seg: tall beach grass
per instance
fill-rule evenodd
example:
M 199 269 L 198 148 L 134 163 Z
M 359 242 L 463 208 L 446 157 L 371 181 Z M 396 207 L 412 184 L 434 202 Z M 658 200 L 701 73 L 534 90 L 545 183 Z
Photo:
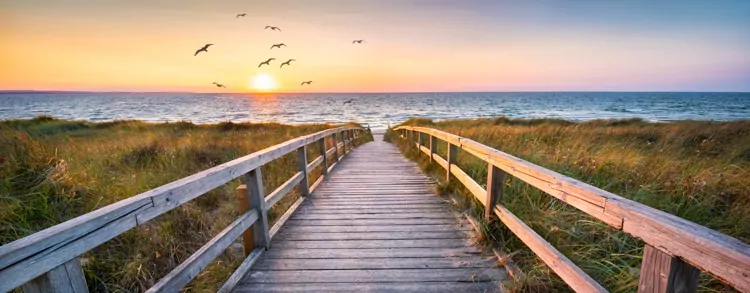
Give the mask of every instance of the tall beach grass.
M 303 125 L 292 126 L 273 123 L 252 124 L 227 122 L 213 125 L 197 125 L 186 122 L 152 124 L 135 121 L 121 121 L 101 123 L 61 120 L 48 117 L 40 117 L 30 120 L 0 121 L 0 246 L 35 232 L 134 195 L 293 138 L 334 127 L 329 124 Z M 233 194 L 240 180 L 235 180 L 128 232 L 81 256 L 89 288 L 93 292 L 142 292 L 150 287 L 239 216 Z M 187 286 L 186 292 L 213 292 L 222 284 L 244 257 L 240 244 L 231 247 Z M 297 158 L 294 152 L 262 167 L 265 191 L 270 192 L 298 171 Z M 296 199 L 299 194 L 296 190 L 268 211 L 272 224 Z M 308 163 L 320 154 L 317 144 L 311 144 L 308 148 Z M 314 172 L 310 179 L 311 184 L 321 172 Z
M 539 165 L 614 193 L 711 228 L 746 242 L 750 242 L 750 121 L 720 122 L 694 121 L 680 121 L 668 123 L 651 123 L 639 120 L 603 120 L 578 123 L 552 119 L 521 120 L 504 118 L 457 120 L 436 122 L 424 119 L 412 119 L 403 124 L 435 128 L 471 139 Z M 504 183 L 505 195 L 502 203 L 511 211 L 596 280 L 612 292 L 636 292 L 644 243 L 595 219 L 517 179 L 511 178 Z M 520 292 L 549 292 L 570 291 L 569 287 L 560 279 L 500 222 L 483 223 L 483 237 L 487 245 L 503 247 L 512 253 L 527 277 L 511 289 Z M 445 172 L 438 164 L 432 164 L 412 146 L 408 147 L 390 131 L 385 138 L 400 144 L 407 156 L 419 162 L 427 173 L 443 179 Z M 459 152 L 458 165 L 484 187 L 486 180 L 486 163 L 466 153 Z M 450 184 L 440 183 L 441 192 L 462 195 L 462 207 L 480 219 L 483 209 L 455 179 Z M 702 273 L 700 288 L 701 292 L 734 292 L 731 288 Z M 438 142 L 437 153 L 445 157 L 447 144 Z

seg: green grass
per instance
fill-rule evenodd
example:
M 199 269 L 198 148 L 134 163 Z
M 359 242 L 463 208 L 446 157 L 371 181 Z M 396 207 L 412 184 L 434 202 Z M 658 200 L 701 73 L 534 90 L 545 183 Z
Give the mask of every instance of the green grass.
M 748 243 L 750 238 L 750 121 L 720 122 L 682 121 L 670 123 L 650 123 L 639 120 L 602 120 L 579 123 L 552 119 L 521 120 L 502 118 L 435 122 L 424 119 L 412 119 L 403 124 L 436 128 L 465 137 L 606 190 L 719 231 Z M 636 292 L 644 243 L 595 219 L 517 179 L 509 179 L 504 183 L 505 195 L 503 203 L 511 211 L 596 280 L 612 292 Z M 484 223 L 484 238 L 488 245 L 500 246 L 517 254 L 514 258 L 528 277 L 514 288 L 523 292 L 547 292 L 570 291 L 569 287 L 560 279 L 500 222 Z M 458 158 L 458 165 L 484 187 L 486 180 L 486 163 L 462 151 Z M 442 183 L 440 191 L 464 195 L 464 208 L 470 208 L 477 218 L 481 218 L 482 208 L 477 201 L 468 200 L 470 194 L 455 179 L 449 184 Z M 418 153 L 411 147 L 406 150 L 407 156 L 418 161 L 425 171 L 441 178 L 445 176 L 442 167 L 428 162 L 427 157 Z M 702 273 L 700 292 L 733 292 L 731 288 Z M 438 142 L 437 153 L 445 157 L 447 144 Z M 405 146 L 389 132 L 387 138 Z
M 102 123 L 60 120 L 49 117 L 40 117 L 30 120 L 0 121 L 0 234 L 0 246 L 59 223 L 145 191 L 287 140 L 333 127 L 329 124 L 291 126 L 273 123 L 252 124 L 227 122 L 214 125 L 196 125 L 186 122 L 153 124 L 134 121 L 121 121 Z M 233 192 L 240 180 L 235 180 L 130 231 L 81 256 L 89 288 L 93 292 L 138 292 L 145 291 L 239 216 Z M 213 292 L 223 283 L 244 257 L 240 250 L 232 248 L 213 263 L 188 286 L 186 291 Z M 265 191 L 270 192 L 298 171 L 296 151 L 262 167 Z M 274 221 L 299 197 L 296 190 L 269 211 L 270 221 Z M 308 163 L 320 155 L 317 144 L 308 146 Z M 318 167 L 311 175 L 310 184 L 321 174 Z

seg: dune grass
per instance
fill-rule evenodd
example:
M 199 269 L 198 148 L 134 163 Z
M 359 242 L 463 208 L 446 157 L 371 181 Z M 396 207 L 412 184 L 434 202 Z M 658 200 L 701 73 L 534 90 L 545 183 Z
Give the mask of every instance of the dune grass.
M 333 127 L 329 124 L 291 126 L 272 123 L 257 124 L 228 122 L 212 125 L 197 125 L 186 122 L 153 124 L 134 121 L 123 121 L 100 123 L 60 120 L 49 117 L 40 117 L 30 120 L 0 121 L 0 234 L 0 246 L 35 232 L 156 187 L 287 140 Z M 141 226 L 127 232 L 81 256 L 90 292 L 140 292 L 146 290 L 238 217 L 234 191 L 240 180 L 234 180 Z M 244 257 L 240 245 L 233 245 L 185 289 L 192 292 L 213 292 L 222 284 Z M 291 153 L 262 167 L 265 191 L 272 191 L 298 171 L 296 153 Z M 270 221 L 274 221 L 299 197 L 296 190 L 269 211 Z M 308 146 L 309 163 L 320 154 L 316 143 Z M 310 179 L 311 184 L 320 174 L 317 167 Z
M 574 123 L 569 121 L 550 119 L 520 120 L 504 118 L 460 120 L 436 122 L 424 119 L 412 119 L 403 124 L 436 128 L 465 137 L 606 190 L 719 231 L 745 242 L 750 242 L 750 121 L 722 122 L 681 121 L 669 123 L 649 123 L 636 119 Z M 644 243 L 595 219 L 519 180 L 511 178 L 506 181 L 503 203 L 511 211 L 596 280 L 612 292 L 636 292 Z M 483 237 L 488 245 L 500 246 L 511 252 L 528 277 L 512 287 L 515 292 L 547 292 L 570 291 L 569 287 L 560 279 L 500 222 L 483 223 Z M 484 187 L 486 180 L 487 164 L 467 153 L 459 152 L 458 165 Z M 430 164 L 427 158 L 389 132 L 386 138 L 400 144 L 409 157 L 419 162 L 426 172 L 443 179 L 445 172 L 438 164 Z M 441 183 L 441 192 L 463 195 L 463 206 L 480 219 L 483 208 L 455 179 L 449 184 Z M 701 292 L 734 292 L 731 288 L 702 273 L 700 288 Z M 437 153 L 445 157 L 447 144 L 438 142 Z

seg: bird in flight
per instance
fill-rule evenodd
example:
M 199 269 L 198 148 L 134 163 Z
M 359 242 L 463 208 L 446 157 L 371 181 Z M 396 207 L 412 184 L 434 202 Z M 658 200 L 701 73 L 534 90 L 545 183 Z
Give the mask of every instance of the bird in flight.
M 289 59 L 288 61 L 284 62 L 280 65 L 280 69 L 281 68 L 285 65 L 291 65 L 292 60 L 293 61 L 297 61 L 294 59 Z
M 300 84 L 303 85 L 307 84 L 310 85 L 313 81 L 304 81 Z
M 260 63 L 258 67 L 259 69 L 262 65 L 266 64 L 264 65 L 269 65 L 270 67 L 270 62 L 276 59 L 274 58 L 269 58 L 269 59 L 265 61 Z
M 213 82 L 213 84 L 220 88 L 225 88 L 227 87 L 222 84 L 216 83 L 218 82 Z
M 265 29 L 277 30 L 281 32 L 281 29 L 279 27 L 271 26 L 266 26 Z
M 196 51 L 194 55 L 195 56 L 196 56 L 201 52 L 207 52 L 207 49 L 214 44 L 207 44 L 205 45 L 201 48 Z
M 240 13 L 242 14 L 238 14 L 237 13 L 236 18 L 242 17 L 245 17 L 246 15 L 246 13 Z
M 277 48 L 281 48 L 282 46 L 286 47 L 287 46 L 283 43 L 278 43 L 280 44 L 276 44 L 272 45 L 270 49 Z
M 351 99 L 349 100 L 348 100 L 342 103 L 344 104 L 351 103 L 355 100 Z
M 354 40 L 353 42 L 352 40 L 352 44 L 359 43 L 357 44 L 362 44 L 364 40 Z

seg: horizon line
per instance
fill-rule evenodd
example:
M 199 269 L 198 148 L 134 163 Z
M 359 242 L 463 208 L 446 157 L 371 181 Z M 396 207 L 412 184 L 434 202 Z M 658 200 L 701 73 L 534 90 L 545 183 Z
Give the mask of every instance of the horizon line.
M 133 93 L 156 94 L 162 93 L 183 94 L 207 94 L 256 95 L 295 94 L 409 94 L 432 93 L 744 93 L 750 93 L 750 91 L 696 91 L 680 90 L 670 91 L 666 90 L 650 91 L 626 90 L 558 90 L 536 91 L 535 90 L 527 91 L 516 90 L 510 91 L 395 91 L 391 92 L 387 91 L 337 92 L 202 92 L 180 91 L 120 91 L 116 90 L 108 91 L 78 90 L 0 90 L 0 94 L 47 93 L 47 94 L 84 93 Z

